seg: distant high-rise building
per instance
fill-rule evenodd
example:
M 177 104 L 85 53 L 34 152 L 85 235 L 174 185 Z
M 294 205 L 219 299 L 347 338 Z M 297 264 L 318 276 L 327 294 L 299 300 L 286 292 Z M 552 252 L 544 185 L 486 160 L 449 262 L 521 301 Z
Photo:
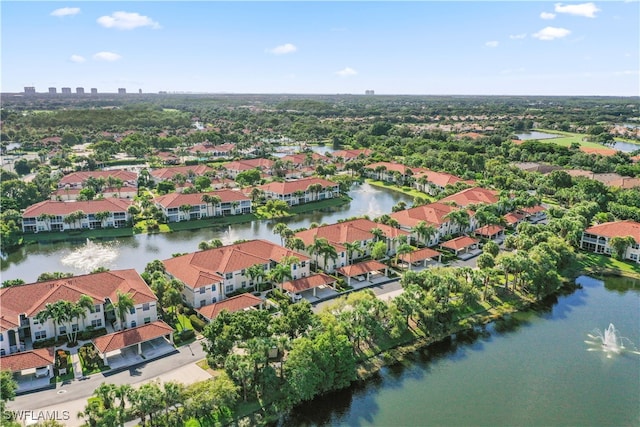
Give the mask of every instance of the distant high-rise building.
M 35 95 L 36 93 L 35 87 L 24 87 L 24 91 L 25 95 Z
M 57 93 L 57 91 L 56 87 L 49 87 L 48 89 L 48 93 L 53 95 Z
M 83 95 L 84 93 L 84 88 L 82 87 L 77 87 L 76 90 L 76 94 Z
M 98 94 L 98 92 L 97 88 L 91 88 L 91 94 L 93 95 Z
M 126 88 L 118 88 L 118 94 L 126 94 Z
M 375 93 L 375 91 L 373 90 L 366 90 L 365 93 L 365 95 L 374 95 Z
M 139 89 L 138 93 L 141 94 L 142 94 L 142 89 Z
M 72 92 L 71 93 L 71 88 L 69 87 L 62 87 L 61 90 L 62 94 L 71 94 Z

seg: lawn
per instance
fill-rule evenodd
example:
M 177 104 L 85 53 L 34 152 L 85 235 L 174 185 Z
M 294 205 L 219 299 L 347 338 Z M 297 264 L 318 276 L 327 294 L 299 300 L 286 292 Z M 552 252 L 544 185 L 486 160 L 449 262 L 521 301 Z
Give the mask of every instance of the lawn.
M 599 143 L 584 141 L 584 139 L 589 135 L 575 133 L 552 130 L 544 129 L 534 129 L 535 131 L 553 134 L 557 134 L 558 138 L 541 139 L 540 142 L 551 142 L 558 145 L 568 147 L 573 143 L 576 143 L 583 147 L 592 148 L 610 148 Z
M 54 377 L 50 379 L 50 383 L 53 384 L 59 382 L 69 381 L 75 378 L 72 360 L 69 351 L 62 350 L 58 350 L 59 353 L 55 355 L 54 372 Z M 60 356 L 64 353 L 63 357 L 66 361 L 66 373 L 62 375 L 58 375 L 58 365 L 65 362 L 60 362 Z
M 390 190 L 399 192 L 414 198 L 416 197 L 420 197 L 426 200 L 430 203 L 434 201 L 433 197 L 425 193 L 415 189 L 408 187 L 401 187 L 391 183 L 367 178 L 365 181 L 371 185 L 375 187 L 385 188 Z
M 123 237 L 132 236 L 134 233 L 132 228 L 126 227 L 128 228 L 111 228 L 88 230 L 79 230 L 60 232 L 49 232 L 29 233 L 23 234 L 23 239 L 24 243 L 34 242 L 47 243 L 51 243 L 63 241 L 86 241 L 87 238 L 94 239 Z
M 110 369 L 110 367 L 104 365 L 104 362 L 91 343 L 87 343 L 79 348 L 78 353 L 83 375 L 86 376 L 96 373 L 99 373 Z
M 640 279 L 640 264 L 624 261 L 620 261 L 608 256 L 599 254 L 582 252 L 578 254 L 578 264 L 582 272 L 600 275 L 618 275 L 632 277 Z

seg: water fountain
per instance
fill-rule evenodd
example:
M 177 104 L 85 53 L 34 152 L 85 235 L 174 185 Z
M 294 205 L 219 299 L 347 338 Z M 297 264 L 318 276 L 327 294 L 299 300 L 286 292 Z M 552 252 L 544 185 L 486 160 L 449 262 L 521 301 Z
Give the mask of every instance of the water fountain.
M 595 329 L 588 335 L 593 341 L 584 341 L 592 346 L 587 350 L 592 351 L 596 351 L 600 350 L 605 352 L 608 358 L 611 358 L 613 354 L 619 354 L 625 352 L 633 354 L 640 354 L 632 343 L 628 338 L 621 336 L 612 323 L 610 323 L 607 329 L 603 332 L 598 329 Z
M 106 267 L 118 257 L 118 249 L 111 244 L 95 243 L 88 239 L 87 240 L 85 245 L 78 248 L 61 259 L 61 261 L 64 265 L 69 266 L 87 273 L 94 270 L 99 267 Z

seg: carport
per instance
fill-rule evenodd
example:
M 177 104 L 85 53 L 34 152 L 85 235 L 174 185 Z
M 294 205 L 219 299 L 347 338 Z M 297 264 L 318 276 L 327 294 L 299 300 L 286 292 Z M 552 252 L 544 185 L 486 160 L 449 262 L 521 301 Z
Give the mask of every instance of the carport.
M 312 290 L 314 298 L 316 297 L 317 289 L 326 286 L 333 287 L 337 279 L 323 273 L 320 273 L 283 283 L 282 289 L 293 294 L 298 294 L 304 291 Z
M 475 236 L 484 237 L 490 240 L 494 240 L 500 238 L 504 236 L 504 227 L 497 225 L 486 225 L 479 228 L 474 231 Z
M 96 338 L 92 340 L 95 347 L 103 359 L 105 365 L 109 365 L 108 361 L 108 357 L 117 352 L 118 353 L 136 345 L 137 355 L 142 355 L 142 347 L 143 343 L 150 342 L 158 338 L 167 339 L 173 345 L 173 335 L 174 329 L 162 321 L 156 321 L 151 323 L 105 335 Z
M 202 318 L 209 322 L 216 318 L 224 309 L 230 313 L 239 311 L 253 309 L 256 307 L 262 308 L 264 300 L 249 293 L 244 293 L 221 301 L 198 308 L 196 311 Z
M 441 263 L 441 253 L 432 249 L 428 248 L 424 248 L 408 253 L 399 255 L 399 260 L 406 264 L 410 271 L 412 265 L 419 265 L 421 262 L 423 267 L 426 267 L 428 262 L 438 259 L 436 260 Z
M 463 259 L 468 258 L 479 253 L 478 248 L 479 240 L 472 238 L 468 236 L 462 236 L 443 243 L 440 246 L 443 248 L 453 251 L 455 255 Z M 471 254 L 471 256 L 467 255 Z
M 378 261 L 373 260 L 363 262 L 339 268 L 337 272 L 348 278 L 347 279 L 347 284 L 351 287 L 351 278 L 356 277 L 366 276 L 366 280 L 370 282 L 372 273 L 384 271 L 384 276 L 387 276 L 388 272 L 388 267 L 384 264 Z
M 0 367 L 4 370 L 8 370 L 12 372 L 18 384 L 18 392 L 24 392 L 38 389 L 48 387 L 53 373 L 54 355 L 54 348 L 41 348 L 13 354 L 8 356 L 4 356 L 0 358 Z

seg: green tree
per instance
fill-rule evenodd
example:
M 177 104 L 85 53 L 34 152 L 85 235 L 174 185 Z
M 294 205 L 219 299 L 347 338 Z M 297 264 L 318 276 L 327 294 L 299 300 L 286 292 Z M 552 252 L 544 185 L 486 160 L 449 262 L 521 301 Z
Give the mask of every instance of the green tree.
M 612 256 L 616 259 L 623 260 L 627 250 L 630 246 L 636 243 L 635 239 L 631 236 L 619 237 L 621 236 L 614 236 L 609 241 L 609 245 L 612 250 Z
M 107 307 L 108 310 L 114 310 L 118 319 L 120 323 L 120 329 L 122 330 L 126 329 L 126 320 L 128 312 L 135 307 L 135 303 L 132 296 L 130 294 L 121 292 L 120 290 L 116 290 L 116 302 L 111 302 Z

